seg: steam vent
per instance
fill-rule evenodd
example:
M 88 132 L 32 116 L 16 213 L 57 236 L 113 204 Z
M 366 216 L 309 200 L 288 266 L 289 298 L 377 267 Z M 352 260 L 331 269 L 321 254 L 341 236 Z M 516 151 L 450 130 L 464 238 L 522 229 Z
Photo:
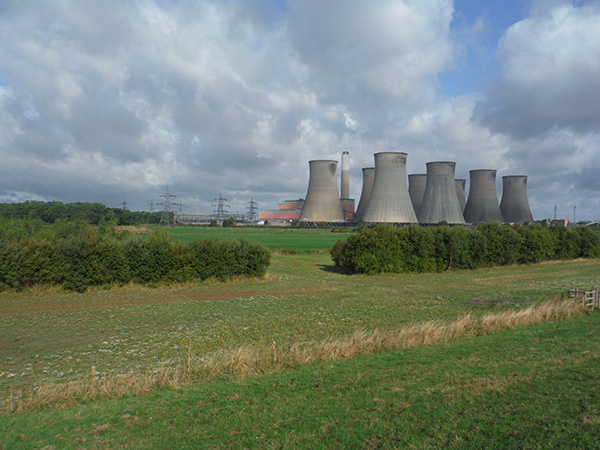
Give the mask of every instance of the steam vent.
M 338 193 L 337 180 L 337 168 L 338 162 L 333 160 L 313 160 L 308 162 L 310 174 L 308 188 L 304 204 L 299 219 L 300 222 L 323 222 L 327 223 L 336 222 L 344 222 L 345 218 Z
M 455 182 L 456 190 L 460 206 L 461 206 L 461 212 L 465 213 L 464 212 L 466 204 L 466 191 L 465 187 L 466 181 L 465 179 L 456 179 Z
M 498 203 L 496 191 L 496 170 L 486 169 L 470 170 L 470 186 L 468 198 L 464 213 L 464 220 L 468 223 L 503 222 L 503 217 Z
M 420 208 L 423 198 L 425 191 L 427 179 L 427 174 L 409 174 L 408 177 L 409 189 L 409 193 L 414 210 L 418 217 Z
M 458 199 L 455 182 L 455 162 L 429 162 L 426 164 L 427 170 L 427 180 L 426 187 L 418 216 L 419 224 L 435 224 L 444 221 L 450 224 L 465 224 L 465 222 Z
M 354 217 L 354 221 L 358 223 L 363 220 L 364 212 L 369 202 L 369 200 L 372 190 L 374 178 L 375 168 L 371 167 L 362 169 L 363 180 L 362 189 L 361 195 L 358 207 L 356 213 Z
M 406 162 L 407 154 L 400 152 L 381 152 L 375 154 L 375 172 L 373 186 L 370 198 L 363 217 L 363 223 L 417 223 L 417 218 L 407 189 Z
M 503 176 L 503 192 L 500 207 L 503 217 L 506 222 L 517 223 L 533 223 L 534 219 L 531 213 L 527 196 L 527 176 Z

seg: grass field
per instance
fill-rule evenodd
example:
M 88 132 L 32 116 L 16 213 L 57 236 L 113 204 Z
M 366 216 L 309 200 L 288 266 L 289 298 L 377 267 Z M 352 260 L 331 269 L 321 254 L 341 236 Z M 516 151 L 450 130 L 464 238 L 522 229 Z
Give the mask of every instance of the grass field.
M 39 448 L 49 445 L 59 448 L 297 448 L 323 439 L 322 448 L 338 448 L 351 443 L 357 448 L 428 447 L 430 442 L 468 443 L 467 427 L 476 427 L 474 443 L 507 435 L 515 424 L 525 421 L 513 439 L 535 449 L 534 439 L 557 434 L 556 448 L 586 430 L 577 441 L 583 449 L 600 427 L 600 418 L 587 407 L 587 400 L 597 400 L 597 376 L 587 379 L 598 359 L 598 347 L 590 337 L 599 329 L 598 314 L 470 340 L 307 367 L 250 380 L 203 383 L 178 390 L 159 390 L 147 396 L 110 401 L 100 400 L 67 409 L 28 410 L 0 418 L 0 448 Z M 98 384 L 116 374 L 135 376 L 200 360 L 216 353 L 253 344 L 283 346 L 345 337 L 359 330 L 388 330 L 433 320 L 455 321 L 470 313 L 474 318 L 490 312 L 516 311 L 565 294 L 570 287 L 587 288 L 600 285 L 600 260 L 586 260 L 430 274 L 351 276 L 336 273 L 327 252 L 299 254 L 274 254 L 266 279 L 187 285 L 152 289 L 133 286 L 71 295 L 56 290 L 0 294 L 0 404 L 5 413 L 21 394 L 30 395 L 39 386 L 88 378 L 94 365 Z M 309 242 L 302 250 L 317 250 L 314 238 L 320 231 L 308 230 Z M 505 417 L 494 432 L 491 427 L 493 413 Z M 569 378 L 569 366 L 582 372 L 575 381 Z M 564 393 L 554 396 L 549 384 L 559 384 Z M 488 411 L 481 406 L 493 398 L 499 402 Z M 562 407 L 570 394 L 578 407 Z M 183 239 L 187 229 L 176 229 L 174 238 Z M 539 423 L 547 423 L 546 432 L 533 430 Z M 341 235 L 321 230 L 335 242 Z M 468 355 L 478 346 L 484 347 L 471 359 Z M 528 405 L 535 396 L 543 397 L 537 404 Z M 453 432 L 459 422 L 464 429 Z
M 290 250 L 298 252 L 330 250 L 337 241 L 346 239 L 351 233 L 345 232 L 334 233 L 329 229 L 308 229 L 265 227 L 172 227 L 169 232 L 173 239 L 185 242 L 198 238 L 203 239 L 207 238 L 216 239 L 245 239 L 258 242 L 273 251 Z
M 104 401 L 77 407 L 30 412 L 0 418 L 0 436 L 6 449 L 54 448 L 67 449 L 91 448 L 98 449 L 133 448 L 137 449 L 338 448 L 389 449 L 395 448 L 518 449 L 596 449 L 600 444 L 600 395 L 597 379 L 600 356 L 596 338 L 600 330 L 600 315 L 595 315 L 507 331 L 464 341 L 365 356 L 349 360 L 312 366 L 261 377 L 196 385 L 177 390 L 161 390 L 149 395 L 120 400 Z

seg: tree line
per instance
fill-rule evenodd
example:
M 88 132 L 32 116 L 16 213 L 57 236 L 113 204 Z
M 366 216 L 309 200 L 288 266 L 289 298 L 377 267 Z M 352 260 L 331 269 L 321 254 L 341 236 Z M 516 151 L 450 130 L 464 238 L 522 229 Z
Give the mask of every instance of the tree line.
M 382 225 L 364 228 L 344 241 L 337 242 L 331 251 L 332 258 L 337 268 L 346 273 L 365 273 L 372 274 L 386 272 L 437 272 L 453 269 L 470 269 L 503 265 L 535 263 L 548 260 L 569 260 L 579 258 L 600 258 L 600 231 L 585 226 L 569 228 L 561 226 L 544 227 L 538 224 L 517 226 L 505 224 L 490 223 L 472 227 L 454 227 L 445 225 L 433 227 L 407 226 L 398 228 Z
M 55 223 L 58 219 L 75 220 L 80 220 L 93 225 L 98 225 L 102 220 L 115 219 L 117 225 L 128 226 L 126 225 L 159 224 L 162 212 L 133 211 L 117 208 L 110 208 L 103 204 L 82 202 L 70 203 L 64 203 L 57 201 L 48 202 L 36 201 L 27 201 L 20 203 L 0 203 L 0 217 L 14 219 L 20 219 L 39 220 L 45 223 Z
M 122 231 L 116 231 L 111 220 L 102 220 L 97 227 L 80 220 L 59 219 L 52 226 L 36 221 L 13 219 L 0 219 L 0 290 L 17 290 L 38 285 L 47 286 L 58 286 L 70 291 L 82 292 L 93 286 L 113 286 L 133 282 L 152 286 L 213 278 L 224 280 L 239 276 L 260 277 L 264 275 L 270 262 L 270 251 L 260 244 L 248 241 L 226 240 L 195 240 L 189 243 L 172 242 L 166 231 L 159 230 L 145 236 L 135 235 Z

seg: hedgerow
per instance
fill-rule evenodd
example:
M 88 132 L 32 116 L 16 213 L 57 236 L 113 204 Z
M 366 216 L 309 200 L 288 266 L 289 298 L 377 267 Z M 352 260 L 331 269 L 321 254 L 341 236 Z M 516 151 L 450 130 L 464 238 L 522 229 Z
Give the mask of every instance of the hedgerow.
M 445 225 L 434 227 L 421 227 L 413 225 L 398 228 L 382 225 L 365 228 L 350 236 L 347 240 L 336 243 L 331 251 L 333 261 L 340 270 L 349 273 L 365 273 L 370 274 L 386 272 L 438 272 L 450 269 L 471 269 L 501 265 L 522 264 L 534 263 L 554 259 L 568 259 L 600 257 L 600 232 L 584 227 L 567 228 L 561 227 L 543 227 L 539 225 L 513 226 L 495 223 L 472 227 L 453 227 Z
M 224 280 L 239 276 L 263 277 L 270 262 L 270 252 L 260 244 L 243 241 L 196 240 L 186 245 L 178 242 L 172 242 L 166 232 L 159 231 L 144 237 L 115 232 L 111 225 L 100 226 L 96 229 L 81 221 L 59 221 L 53 225 L 35 226 L 19 220 L 0 221 L 0 290 L 11 289 L 18 290 L 36 285 L 59 286 L 67 290 L 82 292 L 91 286 L 103 286 L 120 285 L 131 281 L 148 285 L 175 283 L 212 278 Z

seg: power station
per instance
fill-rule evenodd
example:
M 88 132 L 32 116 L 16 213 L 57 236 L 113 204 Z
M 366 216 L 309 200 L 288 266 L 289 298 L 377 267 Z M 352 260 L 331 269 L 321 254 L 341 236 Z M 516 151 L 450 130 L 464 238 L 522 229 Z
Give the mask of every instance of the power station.
M 375 167 L 362 167 L 362 188 L 359 205 L 355 211 L 355 200 L 350 197 L 350 164 L 348 151 L 343 151 L 341 157 L 340 191 L 338 188 L 338 160 L 309 160 L 309 183 L 305 199 L 281 201 L 277 208 L 259 213 L 259 220 L 273 224 L 286 225 L 301 223 L 312 225 L 326 224 L 335 225 L 354 223 L 375 224 L 415 224 L 430 225 L 444 223 L 455 225 L 493 222 L 534 223 L 527 197 L 527 176 L 521 175 L 504 176 L 502 201 L 499 205 L 496 190 L 496 170 L 490 169 L 469 170 L 469 190 L 466 196 L 466 179 L 455 179 L 456 162 L 436 161 L 426 163 L 426 173 L 406 175 L 407 154 L 403 152 L 380 152 L 374 154 Z
M 337 172 L 338 162 L 333 160 L 313 160 L 309 162 L 309 183 L 307 192 L 303 207 L 299 219 L 300 222 L 318 223 L 342 223 L 346 220 L 338 192 L 337 181 Z
M 503 217 L 506 222 L 517 223 L 533 223 L 534 221 L 529 207 L 529 203 L 527 197 L 527 176 L 519 175 L 503 176 L 503 192 L 500 207 Z
M 367 208 L 372 190 L 374 178 L 375 168 L 373 167 L 368 167 L 362 169 L 363 180 L 360 201 L 354 217 L 354 222 L 360 222 L 363 220 L 364 212 Z
M 464 220 L 468 223 L 504 222 L 503 217 L 498 202 L 496 190 L 496 170 L 488 169 L 480 169 L 478 170 L 470 170 L 470 187 L 467 201 L 464 212 Z
M 427 174 L 410 174 L 408 177 L 409 189 L 409 193 L 414 210 L 417 215 L 418 216 L 422 202 L 425 191 L 427 180 Z
M 455 181 L 455 185 L 458 199 L 461 207 L 461 211 L 463 214 L 465 209 L 466 203 L 466 179 L 456 179 Z
M 456 191 L 455 178 L 455 162 L 428 162 L 426 165 L 427 169 L 426 186 L 418 216 L 419 223 L 424 225 L 429 224 L 437 224 L 444 221 L 448 224 L 465 224 L 465 222 Z
M 407 154 L 400 152 L 382 152 L 374 154 L 375 164 L 375 171 L 372 191 L 362 221 L 367 224 L 378 223 L 403 224 L 418 223 L 407 187 L 406 164 Z

